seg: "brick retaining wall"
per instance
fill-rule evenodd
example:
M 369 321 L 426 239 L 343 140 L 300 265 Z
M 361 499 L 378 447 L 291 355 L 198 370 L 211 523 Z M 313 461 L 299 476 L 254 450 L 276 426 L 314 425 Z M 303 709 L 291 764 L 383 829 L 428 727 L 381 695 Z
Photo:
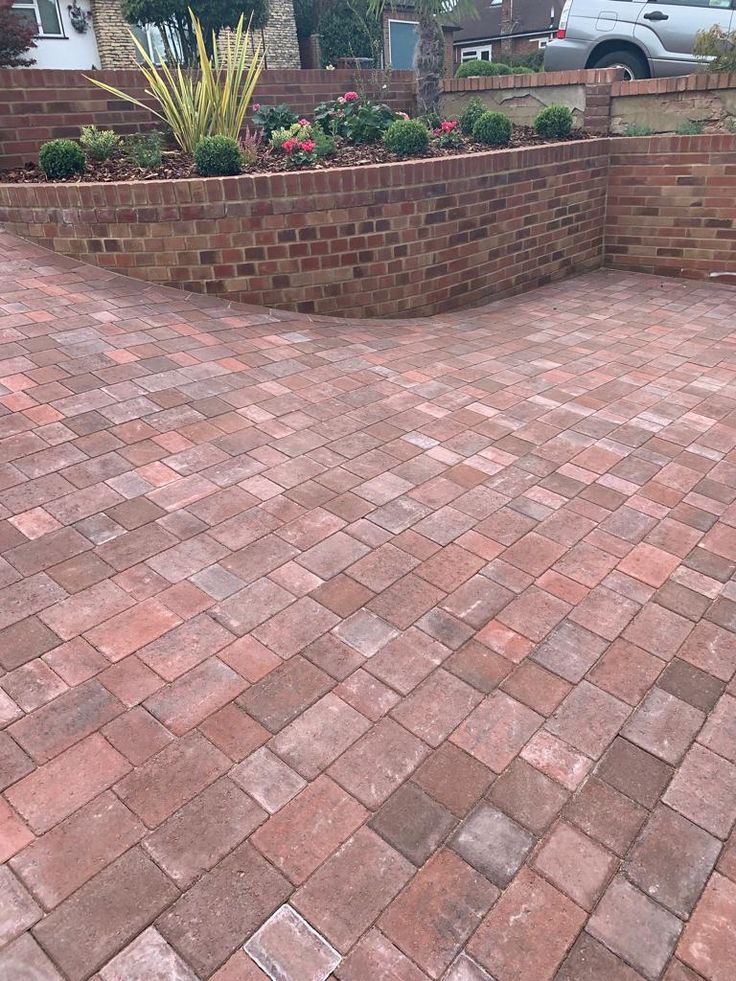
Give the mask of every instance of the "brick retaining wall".
M 603 139 L 357 168 L 218 179 L 113 184 L 0 185 L 0 220 L 12 232 L 64 253 L 144 279 L 257 304 L 317 313 L 356 316 L 416 315 L 466 307 L 601 264 L 607 169 L 607 141 Z
M 697 137 L 658 137 L 611 139 L 611 146 L 605 248 L 605 263 L 614 267 L 661 274 L 702 278 L 713 272 L 736 272 L 736 135 L 706 135 Z

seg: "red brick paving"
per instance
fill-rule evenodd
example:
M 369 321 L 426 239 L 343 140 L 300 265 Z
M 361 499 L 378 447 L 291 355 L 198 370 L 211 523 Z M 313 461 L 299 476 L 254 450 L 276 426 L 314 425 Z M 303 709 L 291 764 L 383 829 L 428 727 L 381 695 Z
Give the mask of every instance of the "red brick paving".
M 226 305 L 128 281 L 0 235 L 0 862 L 0 977 L 109 981 L 245 981 L 269 977 L 295 981 L 422 981 L 732 981 L 736 954 L 736 399 L 735 292 L 727 288 L 600 272 L 477 310 L 426 321 L 345 323 Z

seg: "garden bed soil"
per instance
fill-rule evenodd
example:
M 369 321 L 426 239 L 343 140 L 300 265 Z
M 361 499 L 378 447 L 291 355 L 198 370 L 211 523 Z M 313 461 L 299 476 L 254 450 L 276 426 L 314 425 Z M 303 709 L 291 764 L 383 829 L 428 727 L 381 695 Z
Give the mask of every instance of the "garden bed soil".
M 178 150 L 165 151 L 163 163 L 156 167 L 140 167 L 122 153 L 105 162 L 88 160 L 85 172 L 81 175 L 50 182 L 37 164 L 29 163 L 22 167 L 0 172 L 0 183 L 89 183 L 131 181 L 166 180 L 198 177 L 192 158 Z M 390 153 L 382 143 L 359 145 L 339 141 L 334 157 L 322 158 L 315 167 L 300 168 L 306 170 L 317 170 L 453 156 L 464 154 L 529 147 L 552 142 L 564 142 L 589 138 L 591 134 L 577 129 L 567 138 L 552 140 L 541 137 L 530 127 L 514 126 L 510 145 L 503 147 L 493 148 L 463 136 L 461 146 L 454 148 L 442 148 L 433 140 L 426 152 L 409 158 L 402 158 Z M 284 154 L 266 147 L 259 152 L 257 161 L 243 167 L 242 173 L 253 175 L 286 171 Z

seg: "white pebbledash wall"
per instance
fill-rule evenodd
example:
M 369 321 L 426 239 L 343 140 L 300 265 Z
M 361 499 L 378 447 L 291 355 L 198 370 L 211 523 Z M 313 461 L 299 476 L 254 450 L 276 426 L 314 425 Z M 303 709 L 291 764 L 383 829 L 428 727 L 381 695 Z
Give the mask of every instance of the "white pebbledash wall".
M 59 7 L 65 37 L 41 37 L 36 40 L 36 47 L 29 52 L 29 57 L 35 58 L 35 68 L 55 69 L 76 68 L 87 70 L 100 67 L 100 58 L 93 23 L 89 23 L 87 30 L 84 34 L 78 32 L 72 27 L 68 12 L 69 0 L 60 0 Z M 84 10 L 90 10 L 89 0 L 78 0 L 79 6 Z

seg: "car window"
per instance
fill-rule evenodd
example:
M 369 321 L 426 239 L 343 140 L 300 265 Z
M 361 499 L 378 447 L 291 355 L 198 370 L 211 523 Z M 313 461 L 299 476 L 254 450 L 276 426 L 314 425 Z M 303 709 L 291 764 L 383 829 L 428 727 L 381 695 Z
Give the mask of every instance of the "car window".
M 656 3 L 662 5 L 673 5 L 691 7 L 723 9 L 731 9 L 731 0 L 650 0 L 650 3 Z

